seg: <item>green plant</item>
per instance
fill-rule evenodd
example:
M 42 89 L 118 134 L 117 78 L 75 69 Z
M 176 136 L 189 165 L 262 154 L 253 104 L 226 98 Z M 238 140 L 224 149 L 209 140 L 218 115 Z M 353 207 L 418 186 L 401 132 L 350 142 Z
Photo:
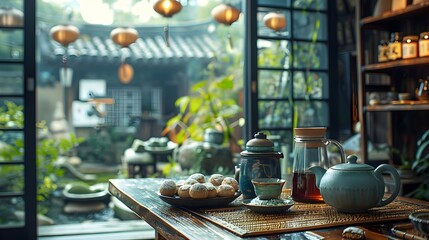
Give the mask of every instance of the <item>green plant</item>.
M 429 171 L 429 130 L 426 130 L 417 142 L 417 149 L 414 161 L 413 162 L 411 168 L 417 175 L 422 176 L 423 181 L 422 182 L 417 189 L 410 193 L 410 195 L 416 198 L 420 199 L 429 200 L 429 177 L 428 179 Z
M 37 201 L 41 203 L 45 202 L 53 191 L 57 189 L 57 179 L 63 175 L 63 170 L 57 167 L 55 163 L 61 155 L 69 155 L 71 150 L 84 140 L 81 138 L 77 138 L 74 134 L 70 134 L 69 138 L 57 139 L 46 137 L 47 129 L 44 121 L 36 124 L 39 133 L 44 136 L 38 142 L 36 153 L 37 179 L 38 188 L 37 193 Z M 9 144 L 5 143 L 0 149 L 0 161 L 12 161 L 22 159 L 25 147 L 22 137 L 17 137 L 9 136 L 8 132 L 3 132 L 0 134 L 2 142 L 6 140 Z M 19 106 L 12 102 L 6 101 L 5 106 L 0 108 L 0 126 L 7 128 L 18 128 L 23 127 L 23 106 Z M 15 166 L 8 168 L 0 168 L 0 175 L 10 180 L 11 185 L 9 190 L 16 191 L 22 191 L 23 187 L 23 181 L 18 181 L 15 179 L 23 179 L 23 168 Z M 44 213 L 48 210 L 44 208 L 39 208 L 39 213 Z
M 205 129 L 215 129 L 224 133 L 224 141 L 236 146 L 240 147 L 241 140 L 234 137 L 233 131 L 235 127 L 242 126 L 244 120 L 240 116 L 242 109 L 238 102 L 237 96 L 241 90 L 241 86 L 237 84 L 239 79 L 235 79 L 237 75 L 233 73 L 216 77 L 216 61 L 208 65 L 207 76 L 209 80 L 204 80 L 196 83 L 191 87 L 189 95 L 183 96 L 177 99 L 175 103 L 179 109 L 179 113 L 168 120 L 166 127 L 163 131 L 163 135 L 168 134 L 173 141 L 182 144 L 186 139 L 190 139 L 202 142 Z
M 391 148 L 391 151 L 392 155 L 396 155 L 398 156 L 400 160 L 400 164 L 398 165 L 398 169 L 405 170 L 411 170 L 413 160 L 412 162 L 412 160 L 408 158 L 406 145 L 403 145 L 402 151 L 396 148 Z

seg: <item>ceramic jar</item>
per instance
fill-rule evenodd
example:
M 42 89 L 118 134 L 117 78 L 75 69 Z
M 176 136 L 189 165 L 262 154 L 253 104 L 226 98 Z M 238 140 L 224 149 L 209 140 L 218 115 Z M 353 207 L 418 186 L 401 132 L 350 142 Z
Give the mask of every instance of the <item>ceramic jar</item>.
M 254 135 L 254 139 L 249 140 L 246 145 L 246 150 L 240 153 L 241 157 L 239 172 L 239 180 L 240 190 L 242 193 L 244 199 L 251 199 L 256 197 L 253 184 L 251 180 L 259 178 L 281 178 L 281 169 L 280 160 L 284 155 L 280 152 L 274 152 L 274 143 L 268 139 L 264 133 L 260 132 Z

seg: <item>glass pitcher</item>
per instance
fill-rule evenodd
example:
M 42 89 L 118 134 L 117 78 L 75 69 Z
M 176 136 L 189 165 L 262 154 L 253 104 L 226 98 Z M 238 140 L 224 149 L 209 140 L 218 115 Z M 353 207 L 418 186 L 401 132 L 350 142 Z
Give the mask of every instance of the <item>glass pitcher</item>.
M 313 166 L 319 166 L 329 170 L 331 166 L 327 153 L 327 145 L 331 143 L 338 147 L 341 155 L 341 162 L 345 162 L 345 153 L 340 143 L 334 140 L 328 139 L 325 138 L 326 131 L 326 127 L 313 127 L 309 128 L 294 128 L 295 135 L 294 150 L 292 189 L 292 197 L 295 201 L 308 202 L 321 202 L 323 199 L 318 188 L 317 189 L 315 175 L 308 169 Z

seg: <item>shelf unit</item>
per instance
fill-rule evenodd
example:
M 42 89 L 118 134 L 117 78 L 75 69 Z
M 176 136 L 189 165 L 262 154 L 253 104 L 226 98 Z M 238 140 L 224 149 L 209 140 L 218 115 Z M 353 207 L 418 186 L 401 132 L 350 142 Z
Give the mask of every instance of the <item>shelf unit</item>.
M 401 32 L 402 36 L 409 35 L 418 35 L 422 32 L 429 30 L 427 16 L 429 9 L 429 1 L 417 4 L 412 4 L 401 10 L 391 11 L 372 17 L 372 10 L 376 1 L 359 0 L 356 8 L 357 34 L 357 47 L 358 57 L 357 61 L 358 79 L 359 111 L 361 143 L 361 157 L 364 162 L 371 163 L 374 159 L 369 159 L 368 146 L 373 137 L 382 134 L 388 146 L 401 150 L 406 146 L 408 157 L 413 157 L 415 144 L 423 129 L 429 127 L 428 122 L 423 119 L 429 112 L 429 104 L 400 104 L 368 105 L 368 93 L 379 91 L 386 93 L 392 89 L 398 92 L 408 92 L 413 94 L 419 80 L 429 76 L 429 57 L 421 57 L 410 59 L 403 59 L 385 62 L 377 62 L 377 45 L 380 40 L 390 40 L 384 37 L 393 32 Z M 386 160 L 391 163 L 399 163 L 393 155 Z M 383 75 L 385 81 L 379 81 L 374 84 L 374 79 L 380 79 Z

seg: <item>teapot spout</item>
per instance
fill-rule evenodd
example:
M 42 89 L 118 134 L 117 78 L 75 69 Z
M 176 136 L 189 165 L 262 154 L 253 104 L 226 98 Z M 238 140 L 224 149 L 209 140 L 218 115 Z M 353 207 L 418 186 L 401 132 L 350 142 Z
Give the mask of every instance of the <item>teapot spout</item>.
M 319 166 L 314 166 L 309 168 L 310 171 L 315 174 L 316 178 L 316 187 L 319 188 L 320 186 L 320 182 L 322 178 L 326 171 L 327 170 Z

